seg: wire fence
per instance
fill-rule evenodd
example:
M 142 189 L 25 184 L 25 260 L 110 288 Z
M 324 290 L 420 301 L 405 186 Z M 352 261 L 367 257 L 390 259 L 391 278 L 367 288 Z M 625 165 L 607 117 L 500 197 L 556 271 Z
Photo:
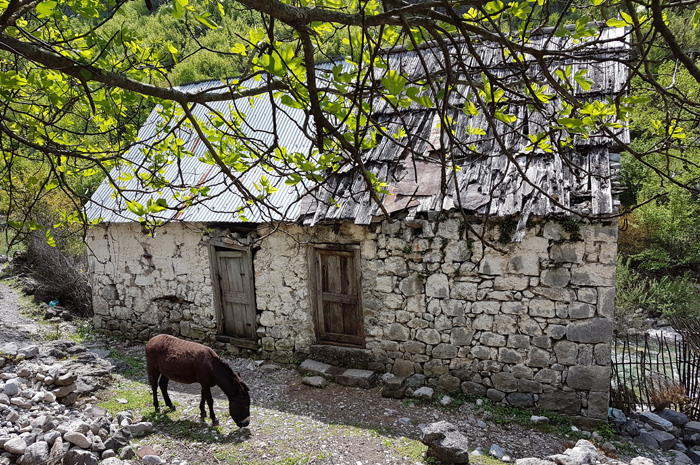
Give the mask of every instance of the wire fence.
M 699 384 L 700 368 L 700 354 L 694 341 L 687 337 L 661 334 L 618 335 L 614 345 L 612 361 L 611 406 L 625 411 L 648 410 L 657 411 L 668 407 L 684 413 L 694 420 L 700 419 L 700 388 Z

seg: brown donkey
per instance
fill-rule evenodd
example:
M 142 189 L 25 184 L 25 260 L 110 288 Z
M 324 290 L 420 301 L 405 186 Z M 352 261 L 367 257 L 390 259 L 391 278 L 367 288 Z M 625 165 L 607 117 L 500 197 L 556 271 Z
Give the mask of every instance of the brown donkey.
M 210 416 L 214 425 L 219 424 L 214 414 L 211 387 L 218 385 L 229 399 L 229 414 L 239 428 L 246 427 L 250 421 L 250 403 L 249 388 L 242 380 L 239 374 L 233 372 L 230 366 L 221 360 L 217 354 L 210 348 L 198 343 L 187 341 L 168 335 L 157 335 L 150 339 L 146 346 L 146 355 L 149 379 L 153 394 L 153 403 L 156 412 L 160 411 L 157 395 L 157 389 L 159 385 L 165 402 L 170 409 L 175 409 L 166 390 L 169 380 L 186 384 L 199 383 L 202 388 L 200 407 L 202 420 L 206 419 L 205 400 L 208 404 Z

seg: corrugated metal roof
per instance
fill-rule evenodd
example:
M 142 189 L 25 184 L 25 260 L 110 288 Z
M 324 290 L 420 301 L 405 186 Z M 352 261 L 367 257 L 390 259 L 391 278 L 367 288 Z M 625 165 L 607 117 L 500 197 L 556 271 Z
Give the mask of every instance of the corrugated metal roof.
M 520 213 L 539 215 L 563 213 L 570 209 L 587 210 L 594 214 L 610 214 L 614 208 L 614 178 L 619 163 L 611 163 L 607 148 L 614 144 L 608 136 L 592 134 L 588 140 L 575 140 L 580 153 L 554 154 L 527 152 L 528 135 L 501 122 L 484 134 L 467 134 L 466 127 L 488 127 L 483 115 L 473 118 L 460 111 L 455 112 L 455 137 L 461 142 L 460 147 L 473 146 L 469 153 L 453 151 L 461 170 L 447 174 L 445 196 L 440 189 L 442 166 L 434 153 L 439 146 L 450 142 L 441 138 L 435 111 L 414 103 L 398 112 L 381 100 L 373 102 L 373 117 L 385 122 L 388 135 L 397 129 L 399 119 L 406 126 L 408 137 L 400 140 L 387 136 L 381 138 L 377 147 L 363 155 L 366 166 L 389 184 L 391 195 L 381 197 L 388 212 L 409 211 L 411 215 L 460 208 L 482 214 L 505 216 Z M 285 185 L 284 166 L 278 164 L 275 171 L 258 165 L 236 176 L 236 183 L 256 195 L 255 185 L 264 175 L 277 190 L 265 199 L 267 205 L 248 204 L 233 181 L 212 164 L 202 161 L 208 149 L 197 135 L 179 128 L 177 132 L 185 149 L 193 153 L 175 163 L 154 167 L 163 170 L 171 185 L 160 190 L 150 189 L 134 177 L 117 183 L 124 195 L 115 197 L 108 181 L 103 182 L 86 208 L 88 216 L 108 222 L 134 221 L 138 218 L 127 210 L 125 198 L 141 201 L 163 197 L 172 205 L 172 195 L 185 195 L 191 186 L 208 186 L 211 193 L 206 200 L 187 207 L 174 218 L 169 211 L 160 218 L 202 223 L 248 221 L 256 223 L 280 220 L 297 221 L 312 224 L 322 221 L 345 220 L 367 225 L 382 211 L 371 202 L 363 180 L 348 167 L 329 177 L 327 185 L 317 188 L 314 196 L 305 195 L 310 185 Z M 227 121 L 237 114 L 242 116 L 240 142 L 246 141 L 262 154 L 276 141 L 289 152 L 309 153 L 312 143 L 307 134 L 313 134 L 313 123 L 304 111 L 280 105 L 279 96 L 273 105 L 268 94 L 259 97 L 194 106 L 193 112 L 199 121 L 211 121 L 212 110 Z M 628 72 L 619 60 L 605 59 L 612 51 L 626 48 L 622 29 L 603 29 L 601 35 L 602 44 L 588 56 L 554 66 L 571 65 L 572 74 L 585 67 L 594 84 L 586 91 L 575 85 L 574 93 L 582 99 L 599 99 L 623 92 Z M 500 46 L 486 43 L 478 44 L 481 65 L 464 43 L 448 49 L 453 56 L 462 56 L 466 68 L 479 76 L 482 64 L 500 78 L 522 78 Z M 121 173 L 148 173 L 149 147 L 161 138 L 163 119 L 156 108 L 139 132 L 140 144 L 133 146 L 126 156 L 133 166 L 113 169 L 112 179 L 118 179 Z M 442 57 L 431 48 L 419 51 L 402 51 L 386 55 L 390 67 L 411 78 L 422 75 L 426 62 L 432 72 L 445 72 Z M 522 105 L 512 105 L 507 111 L 528 120 L 528 134 L 550 130 L 546 119 Z M 529 45 L 535 48 L 561 49 L 571 44 L 564 38 L 541 36 L 532 38 Z M 223 85 L 219 80 L 181 87 L 187 92 L 205 91 Z M 472 98 L 465 84 L 450 96 L 452 104 L 459 105 Z M 527 70 L 528 78 L 543 78 L 542 70 L 532 63 L 532 57 L 524 57 L 530 62 Z M 498 134 L 512 155 L 506 157 L 493 134 Z M 625 142 L 629 136 L 625 129 L 617 137 Z M 590 176 L 589 166 L 601 175 L 600 179 Z M 548 107 L 554 109 L 560 104 L 553 98 Z M 318 67 L 328 70 L 336 64 L 328 63 Z M 338 206 L 328 206 L 332 196 Z M 344 72 L 352 67 L 343 61 Z M 531 182 L 523 182 L 523 172 Z M 559 199 L 559 207 L 550 199 Z

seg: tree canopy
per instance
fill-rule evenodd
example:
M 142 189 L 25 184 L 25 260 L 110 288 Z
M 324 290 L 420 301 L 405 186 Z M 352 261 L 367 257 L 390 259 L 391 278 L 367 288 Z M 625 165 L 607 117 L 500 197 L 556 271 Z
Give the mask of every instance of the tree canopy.
M 400 0 L 205 0 L 190 4 L 187 0 L 152 5 L 153 13 L 140 3 L 109 0 L 1 0 L 0 5 L 0 87 L 3 208 L 12 228 L 43 229 L 30 213 L 32 207 L 58 189 L 75 203 L 60 216 L 58 223 L 85 220 L 80 209 L 99 181 L 107 176 L 117 195 L 125 195 L 119 179 L 109 177 L 113 167 L 122 167 L 121 176 L 139 178 L 142 191 L 157 194 L 170 186 L 163 170 L 194 154 L 182 148 L 181 128 L 199 135 L 207 150 L 201 160 L 216 166 L 248 203 L 274 208 L 265 201 L 275 188 L 260 180 L 253 191 L 239 183 L 240 175 L 258 166 L 273 172 L 282 163 L 287 184 L 322 183 L 329 173 L 352 168 L 375 200 L 384 194 L 385 181 L 366 167 L 362 156 L 383 138 L 400 147 L 413 129 L 399 122 L 390 123 L 377 117 L 376 107 L 402 110 L 433 108 L 438 116 L 437 161 L 445 175 L 460 169 L 461 160 L 478 153 L 478 146 L 456 135 L 457 114 L 478 117 L 483 127 L 464 126 L 463 133 L 489 136 L 510 161 L 516 160 L 506 138 L 515 133 L 528 137 L 527 153 L 568 155 L 576 140 L 602 136 L 630 155 L 622 170 L 656 180 L 632 190 L 629 206 L 666 196 L 670 190 L 697 191 L 700 70 L 698 66 L 700 1 L 624 0 L 408 1 Z M 262 145 L 244 130 L 244 117 L 234 113 L 224 120 L 214 106 L 216 102 L 268 99 L 275 104 L 271 119 L 294 108 L 306 115 L 299 124 L 310 144 L 304 153 L 291 153 L 274 138 Z M 588 92 L 592 84 L 588 68 L 572 66 L 583 56 L 590 63 L 613 61 L 626 69 L 625 92 L 591 98 Z M 147 222 L 158 222 L 158 212 L 182 209 L 208 198 L 207 186 L 180 186 L 179 197 L 129 203 L 129 209 Z M 150 142 L 139 160 L 125 157 L 149 111 L 157 105 L 162 120 L 158 140 Z M 404 50 L 430 50 L 430 60 L 419 57 L 412 72 L 390 66 L 387 53 Z M 175 85 L 203 78 L 217 79 L 221 84 L 200 89 Z M 600 53 L 614 40 L 627 42 L 628 48 L 604 56 Z M 498 62 L 484 61 L 480 50 L 485 46 L 498 50 Z M 521 170 L 522 181 L 537 188 L 537 181 Z M 623 28 L 619 38 L 604 34 L 607 28 Z M 632 144 L 622 135 L 632 119 Z M 529 109 L 523 113 L 511 112 L 514 105 Z

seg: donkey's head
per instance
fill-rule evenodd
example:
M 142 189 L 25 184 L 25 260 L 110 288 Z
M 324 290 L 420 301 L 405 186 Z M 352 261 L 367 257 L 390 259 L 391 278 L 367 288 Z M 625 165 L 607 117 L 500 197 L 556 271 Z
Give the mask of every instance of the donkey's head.
M 250 401 L 249 388 L 242 380 L 239 373 L 234 373 L 235 379 L 234 385 L 238 388 L 238 392 L 234 393 L 229 399 L 229 409 L 230 415 L 238 427 L 246 427 L 250 422 Z

